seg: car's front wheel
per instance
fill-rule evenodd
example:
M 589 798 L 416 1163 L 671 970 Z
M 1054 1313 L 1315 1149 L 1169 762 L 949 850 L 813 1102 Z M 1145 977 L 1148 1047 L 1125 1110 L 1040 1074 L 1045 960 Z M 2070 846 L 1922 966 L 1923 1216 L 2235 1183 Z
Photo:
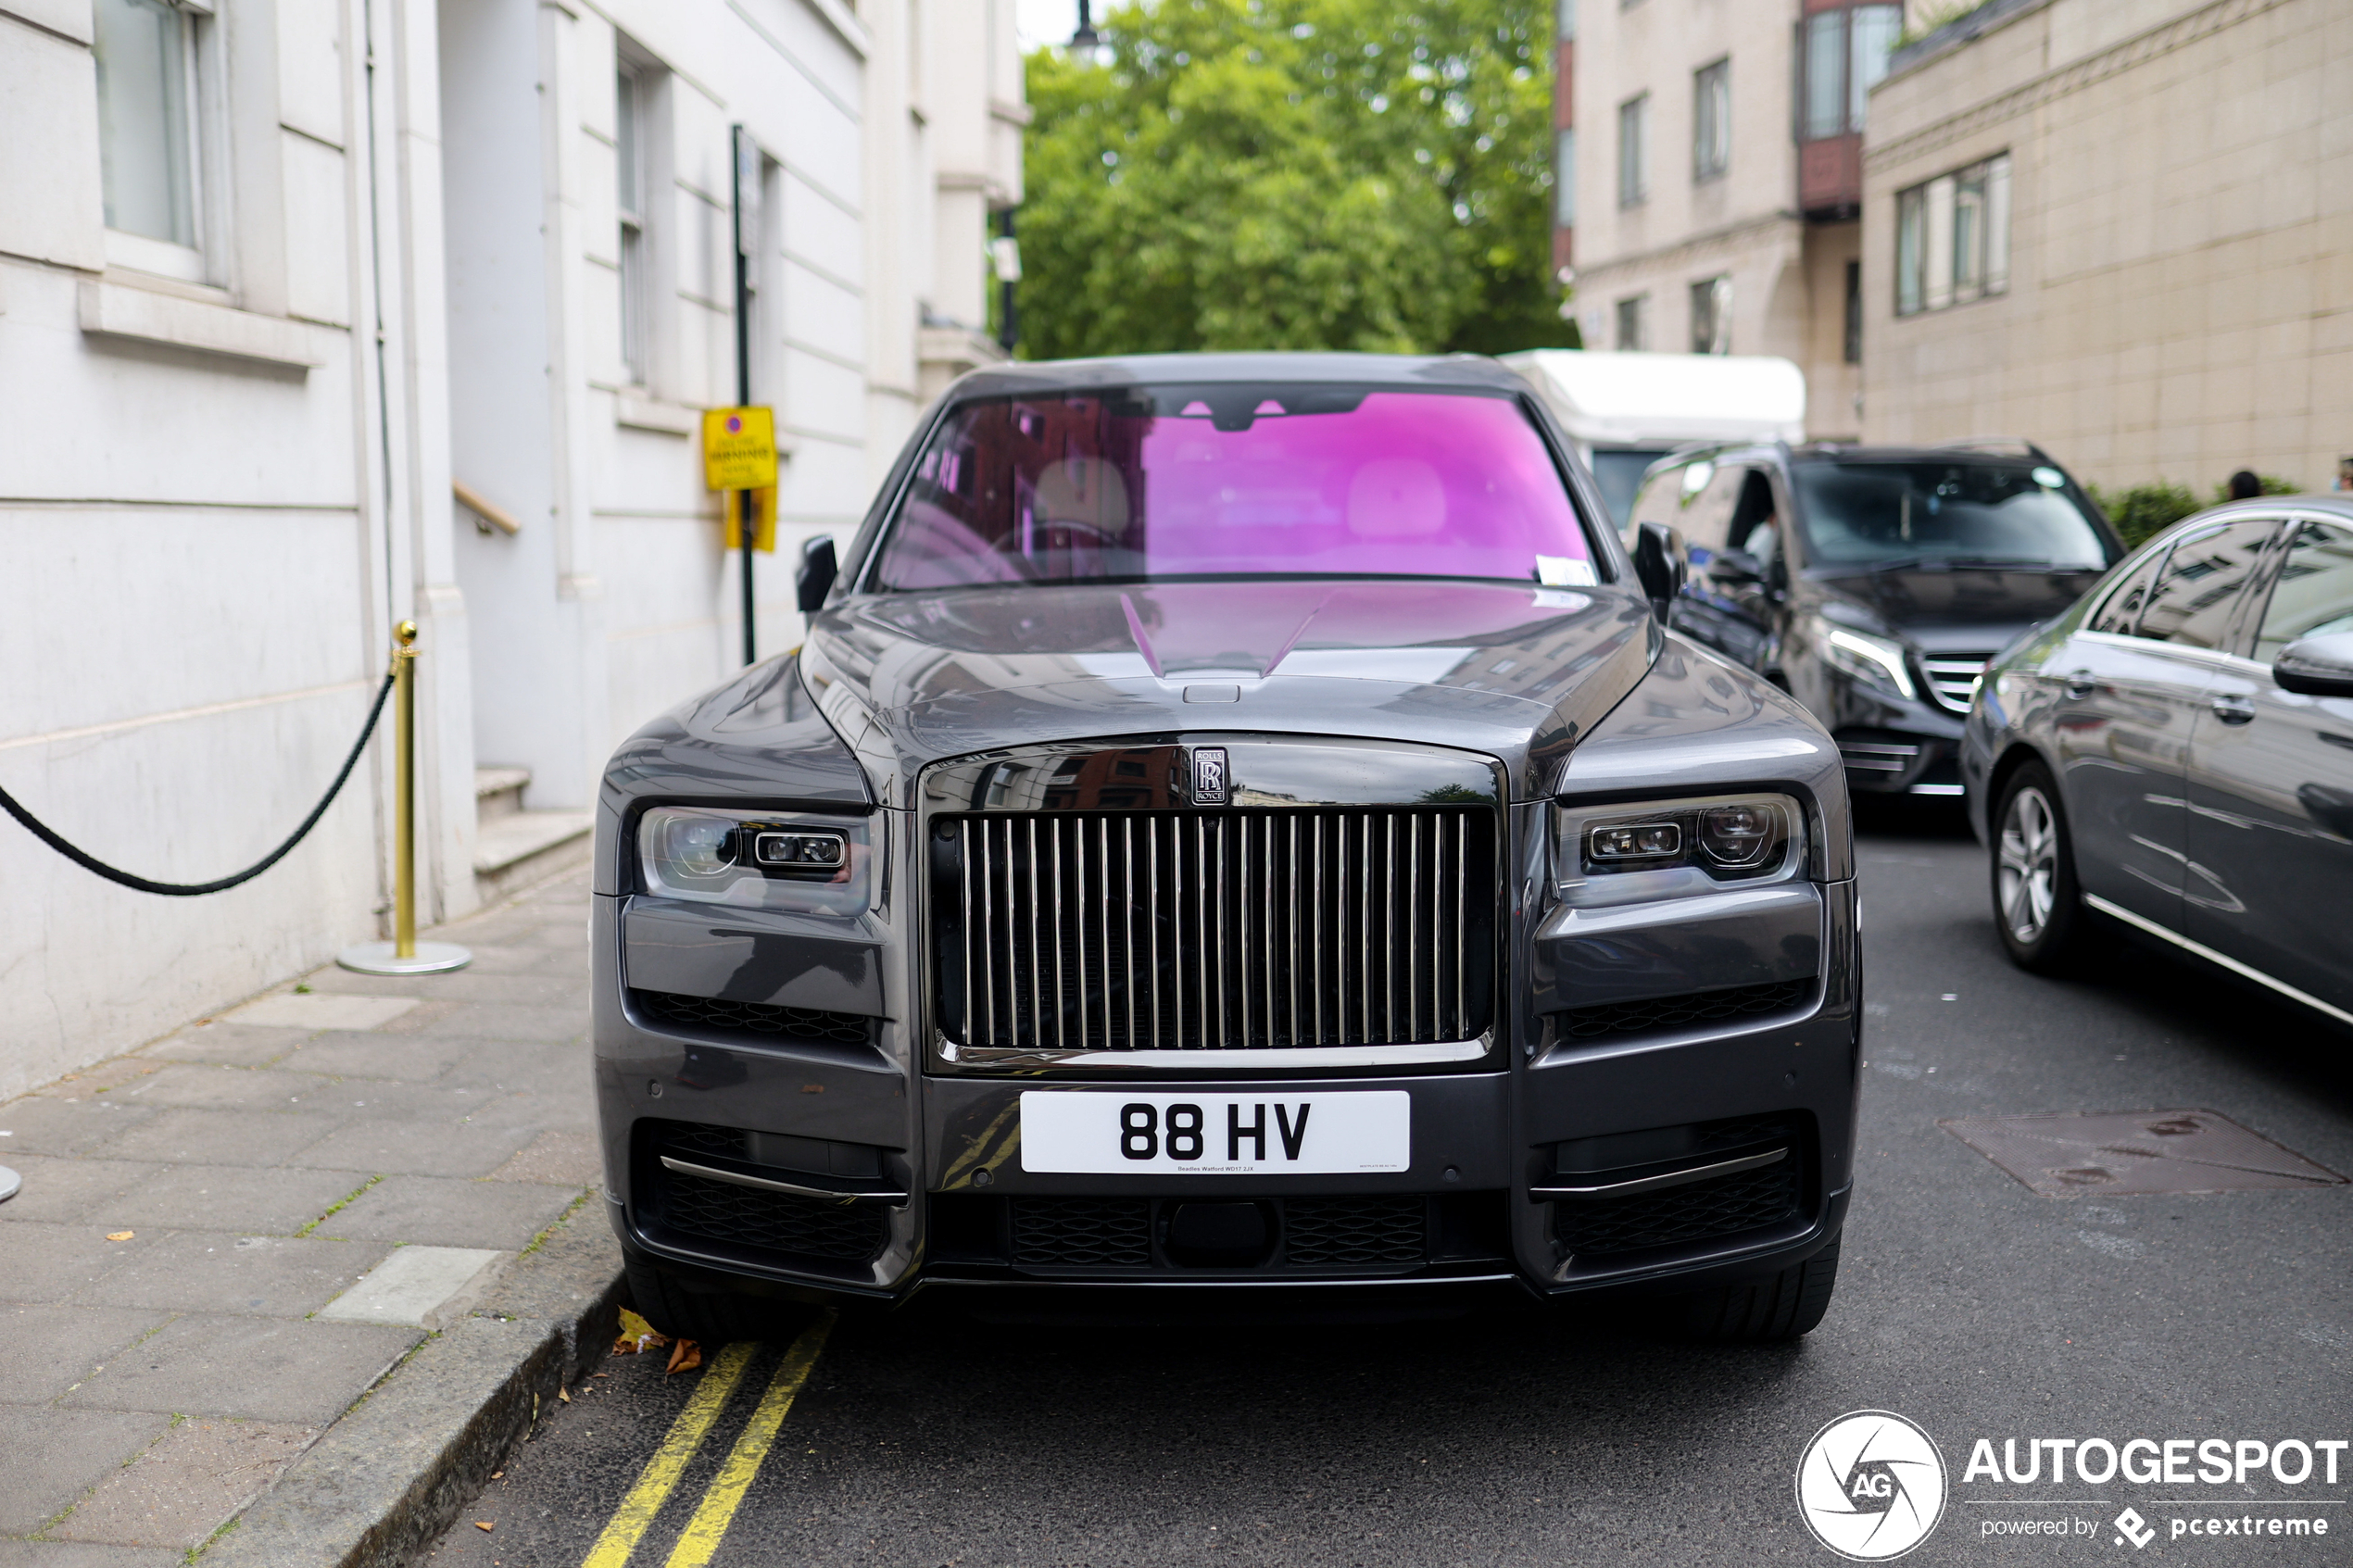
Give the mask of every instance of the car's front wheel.
M 2086 922 L 2072 856 L 2071 840 L 2056 784 L 2046 767 L 2036 761 L 2023 764 L 2007 777 L 1995 806 L 1991 891 L 1997 931 L 2012 960 L 2031 972 L 2050 974 L 2067 972 L 2082 954 Z

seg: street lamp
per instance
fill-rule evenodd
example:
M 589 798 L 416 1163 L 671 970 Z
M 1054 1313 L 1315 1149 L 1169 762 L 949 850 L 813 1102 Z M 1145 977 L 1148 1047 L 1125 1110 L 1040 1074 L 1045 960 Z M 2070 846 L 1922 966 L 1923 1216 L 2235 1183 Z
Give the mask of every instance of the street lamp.
M 1099 46 L 1100 39 L 1091 22 L 1091 0 L 1078 0 L 1078 23 L 1070 42 L 1072 51 L 1085 50 L 1090 59 Z

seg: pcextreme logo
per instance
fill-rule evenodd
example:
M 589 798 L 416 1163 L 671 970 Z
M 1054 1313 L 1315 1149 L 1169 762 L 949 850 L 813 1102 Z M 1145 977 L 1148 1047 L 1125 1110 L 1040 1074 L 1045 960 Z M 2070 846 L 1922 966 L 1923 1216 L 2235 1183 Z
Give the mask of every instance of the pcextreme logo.
M 1924 1431 L 1907 1419 L 1889 1411 L 1867 1410 L 1843 1414 L 1820 1428 L 1805 1449 L 1796 1474 L 1796 1498 L 1802 1519 L 1823 1547 L 1854 1562 L 1881 1562 L 1902 1556 L 1926 1539 L 1942 1517 L 1947 1499 L 1947 1474 L 1939 1449 Z

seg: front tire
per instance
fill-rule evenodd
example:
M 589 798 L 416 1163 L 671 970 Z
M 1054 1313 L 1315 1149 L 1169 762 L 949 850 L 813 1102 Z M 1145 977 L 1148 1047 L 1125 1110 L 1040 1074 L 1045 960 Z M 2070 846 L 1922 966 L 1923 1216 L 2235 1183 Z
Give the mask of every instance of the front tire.
M 1790 1342 L 1815 1329 L 1824 1318 L 1834 1289 L 1842 1240 L 1834 1238 L 1827 1248 L 1805 1261 L 1760 1280 L 1679 1298 L 1676 1325 L 1685 1340 L 1714 1345 L 1756 1345 Z
M 2083 956 L 2087 938 L 2085 915 L 2072 856 L 2071 839 L 2056 784 L 2041 761 L 2022 764 L 2007 778 L 1994 813 L 1991 891 L 1995 926 L 2012 960 L 2030 972 L 2049 975 L 2070 972 Z

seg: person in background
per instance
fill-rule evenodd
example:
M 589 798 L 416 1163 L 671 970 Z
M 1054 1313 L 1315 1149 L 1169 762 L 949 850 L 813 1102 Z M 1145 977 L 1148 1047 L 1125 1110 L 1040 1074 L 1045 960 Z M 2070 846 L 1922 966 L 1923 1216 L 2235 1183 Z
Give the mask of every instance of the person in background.
M 2261 482 L 2257 474 L 2249 470 L 2241 470 L 2232 474 L 2227 483 L 2229 498 L 2234 501 L 2259 497 L 2262 493 Z
M 2341 492 L 2353 492 L 2353 456 L 2341 457 L 2334 489 Z

